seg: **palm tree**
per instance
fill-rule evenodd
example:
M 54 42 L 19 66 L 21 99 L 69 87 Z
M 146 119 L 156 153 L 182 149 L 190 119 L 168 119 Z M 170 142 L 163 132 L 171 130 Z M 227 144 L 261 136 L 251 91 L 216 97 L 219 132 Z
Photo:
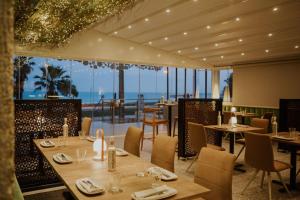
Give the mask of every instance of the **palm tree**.
M 32 66 L 36 65 L 34 64 L 36 63 L 31 60 L 34 58 L 30 57 L 19 56 L 14 58 L 14 97 L 17 99 L 23 99 L 24 85 L 26 80 L 28 80 L 28 76 L 32 71 L 33 70 Z
M 62 69 L 62 68 L 63 67 L 50 65 L 46 67 L 39 67 L 42 72 L 42 76 L 37 75 L 33 78 L 38 79 L 34 84 L 35 84 L 35 91 L 39 91 L 43 89 L 46 89 L 47 93 L 46 93 L 45 97 L 62 95 L 65 96 L 71 96 L 76 97 L 78 96 L 78 92 L 75 85 L 74 86 L 71 82 L 70 76 L 65 74 L 67 72 Z

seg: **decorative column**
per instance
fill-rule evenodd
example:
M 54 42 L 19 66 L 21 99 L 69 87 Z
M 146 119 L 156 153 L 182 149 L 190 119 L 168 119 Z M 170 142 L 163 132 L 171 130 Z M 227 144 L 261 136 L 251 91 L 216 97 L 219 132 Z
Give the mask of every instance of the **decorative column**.
M 220 97 L 220 71 L 215 69 L 212 69 L 212 98 L 215 99 L 219 99 Z
M 120 108 L 120 116 L 123 120 L 124 116 L 124 110 L 125 112 L 124 107 L 125 100 L 124 89 L 124 64 L 119 64 L 119 93 L 120 105 L 119 110 Z
M 0 22 L 1 26 L 0 33 L 0 134 L 0 170 L 1 174 L 0 179 L 0 199 L 13 199 L 13 189 L 15 168 L 14 163 L 14 143 L 15 139 L 14 128 L 14 113 L 13 90 L 13 65 L 12 61 L 14 45 L 14 37 L 13 4 L 13 0 L 0 0 Z

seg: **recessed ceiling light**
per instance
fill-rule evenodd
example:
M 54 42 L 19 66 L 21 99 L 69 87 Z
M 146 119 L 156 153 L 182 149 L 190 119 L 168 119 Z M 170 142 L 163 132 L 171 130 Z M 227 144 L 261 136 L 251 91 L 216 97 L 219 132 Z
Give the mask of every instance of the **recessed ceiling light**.
M 151 45 L 152 45 L 152 41 L 149 41 L 148 44 Z
M 272 10 L 273 12 L 277 12 L 278 11 L 278 7 L 274 7 Z
M 220 45 L 217 43 L 214 44 L 215 48 L 216 47 Z
M 244 56 L 245 54 L 246 53 L 241 53 L 241 56 Z
M 198 0 L 193 0 L 193 2 L 198 2 Z
M 201 59 L 204 61 L 206 61 L 206 58 Z
M 116 35 L 119 33 L 116 31 L 113 33 Z
M 211 27 L 212 26 L 208 25 L 207 24 L 206 29 L 210 29 Z
M 273 35 L 274 34 L 270 33 L 269 32 L 268 37 L 272 37 Z
M 176 52 L 180 54 L 181 52 L 181 50 L 179 50 Z
M 240 21 L 240 19 L 241 18 L 237 17 L 236 16 L 235 21 Z
M 161 57 L 161 54 L 157 54 L 157 57 Z
M 223 55 L 219 57 L 221 57 L 222 60 L 224 57 Z
M 196 47 L 193 49 L 198 50 L 199 50 L 199 47 Z
M 241 38 L 237 41 L 242 42 L 243 42 L 243 39 Z
M 134 48 L 135 47 L 131 46 L 130 45 L 129 50 L 133 51 L 131 50 L 134 50 Z
M 131 29 L 133 27 L 130 25 L 128 25 L 128 29 Z
M 300 47 L 297 45 L 295 45 L 294 48 L 297 49 Z
M 165 37 L 164 40 L 168 40 L 168 37 Z
M 167 10 L 164 12 L 169 13 L 172 11 L 170 9 L 165 9 Z
M 184 36 L 188 35 L 188 32 L 183 32 L 183 35 L 186 35 Z
M 264 51 L 267 53 L 269 53 L 269 50 L 267 49 Z
M 144 21 L 147 22 L 149 21 L 149 18 L 145 18 Z

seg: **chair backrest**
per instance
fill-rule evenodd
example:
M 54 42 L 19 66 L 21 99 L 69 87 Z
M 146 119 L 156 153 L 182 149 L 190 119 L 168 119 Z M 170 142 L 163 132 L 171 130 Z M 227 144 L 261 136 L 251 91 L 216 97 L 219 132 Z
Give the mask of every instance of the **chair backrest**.
M 124 145 L 124 150 L 134 155 L 139 157 L 140 155 L 140 143 L 142 135 L 142 129 L 132 126 L 130 126 L 127 130 L 127 132 L 125 136 Z
M 254 133 L 246 132 L 245 135 L 245 141 L 246 145 L 245 152 L 245 162 L 252 167 L 262 170 L 267 171 L 272 171 L 274 168 L 274 157 L 273 153 L 271 137 L 270 136 L 266 134 Z
M 199 184 L 212 190 L 208 193 L 203 195 L 202 197 L 209 200 L 209 199 L 214 200 L 214 199 L 231 200 L 232 198 L 232 178 L 234 163 L 235 158 L 234 155 L 223 151 L 220 151 L 205 147 L 203 147 L 198 158 L 195 170 L 194 182 Z
M 85 135 L 89 135 L 90 131 L 90 130 L 92 119 L 88 117 L 84 117 L 82 121 L 81 130 L 84 131 Z
M 171 137 L 164 135 L 161 135 L 157 136 L 154 142 L 153 149 L 152 148 L 151 163 L 152 163 L 156 165 L 172 172 L 174 172 L 174 160 L 177 143 L 177 138 L 175 137 Z
M 262 134 L 268 133 L 269 120 L 267 119 L 256 118 L 252 118 L 251 121 L 250 125 L 254 127 L 263 128 L 263 130 L 256 131 L 252 131 L 258 133 L 264 133 Z
M 144 120 L 151 120 L 155 121 L 157 118 L 158 113 L 160 110 L 160 108 L 144 108 Z
M 188 122 L 188 127 L 190 139 L 191 149 L 197 153 L 199 153 L 202 148 L 207 146 L 207 140 L 206 131 L 203 125 L 201 124 L 194 123 L 190 122 Z
M 224 124 L 228 124 L 231 117 L 232 117 L 233 113 L 232 112 L 228 112 L 227 110 L 227 112 L 223 112 L 223 122 Z

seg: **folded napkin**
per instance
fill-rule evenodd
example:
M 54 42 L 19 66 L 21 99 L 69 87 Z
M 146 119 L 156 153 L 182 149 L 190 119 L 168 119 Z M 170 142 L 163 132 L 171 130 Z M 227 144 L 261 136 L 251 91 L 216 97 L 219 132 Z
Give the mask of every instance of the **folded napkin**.
M 88 178 L 81 178 L 83 179 L 78 179 L 76 182 L 76 184 L 79 190 L 80 190 L 85 193 L 90 194 L 95 194 L 104 192 L 104 188 L 98 185 L 90 179 Z
M 134 196 L 138 199 L 146 198 L 151 196 L 158 195 L 162 194 L 163 193 L 168 191 L 169 189 L 170 188 L 165 185 L 163 185 L 158 187 L 145 190 L 136 192 L 134 192 Z
M 55 143 L 53 141 L 49 140 L 43 140 L 45 141 L 41 141 L 40 144 L 42 147 L 54 147 L 55 145 Z
M 68 163 L 72 162 L 72 158 L 69 156 L 63 153 L 58 153 L 54 155 L 53 154 L 53 158 L 57 161 L 61 163 Z
M 163 180 L 169 181 L 170 180 L 174 180 L 178 178 L 177 175 L 165 169 L 158 167 L 151 167 L 147 170 L 150 174 L 153 173 L 161 173 L 162 177 L 160 178 Z
M 127 156 L 128 154 L 128 152 L 120 148 L 116 148 L 116 155 L 119 156 Z

